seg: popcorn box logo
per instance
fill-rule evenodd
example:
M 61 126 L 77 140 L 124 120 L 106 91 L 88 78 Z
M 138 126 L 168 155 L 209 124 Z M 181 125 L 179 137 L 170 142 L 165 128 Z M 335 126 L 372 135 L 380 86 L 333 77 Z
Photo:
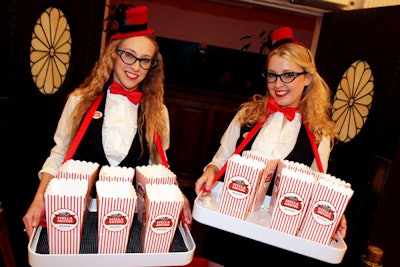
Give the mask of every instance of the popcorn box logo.
M 153 219 L 151 223 L 151 227 L 152 231 L 156 233 L 163 234 L 169 231 L 173 228 L 174 224 L 174 218 L 169 215 L 159 215 Z
M 314 204 L 312 211 L 312 214 L 315 220 L 321 224 L 324 225 L 328 225 L 333 223 L 335 219 L 336 210 L 335 209 L 329 202 L 323 201 L 319 201 Z
M 243 178 L 244 177 L 233 177 L 229 180 L 227 188 L 230 195 L 235 198 L 242 199 L 248 196 L 250 192 L 250 184 L 248 180 Z
M 119 211 L 114 211 L 107 213 L 103 218 L 103 224 L 106 229 L 114 232 L 122 230 L 126 228 L 128 224 L 128 216 L 126 213 Z
M 76 227 L 78 223 L 77 216 L 73 211 L 67 209 L 63 209 L 53 213 L 51 217 L 51 222 L 54 227 L 58 230 L 63 231 L 68 231 L 72 230 Z
M 303 209 L 303 202 L 302 198 L 298 195 L 293 193 L 288 193 L 283 195 L 282 195 L 280 199 L 279 206 L 283 213 L 287 215 L 296 215 L 300 213 Z

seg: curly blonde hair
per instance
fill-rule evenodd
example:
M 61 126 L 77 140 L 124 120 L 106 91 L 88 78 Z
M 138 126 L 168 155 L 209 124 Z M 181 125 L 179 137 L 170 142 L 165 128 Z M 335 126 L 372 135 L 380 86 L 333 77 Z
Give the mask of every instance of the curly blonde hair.
M 289 43 L 280 46 L 270 52 L 267 59 L 266 66 L 273 55 L 277 55 L 287 60 L 300 66 L 303 70 L 311 75 L 312 79 L 311 83 L 304 89 L 299 108 L 303 118 L 303 122 L 308 124 L 310 131 L 314 133 L 318 145 L 324 135 L 331 140 L 331 149 L 336 141 L 338 132 L 331 118 L 332 105 L 331 101 L 332 94 L 330 89 L 326 83 L 317 71 L 313 56 L 310 50 L 303 46 L 298 44 Z M 239 119 L 241 126 L 246 125 L 251 125 L 265 118 L 267 101 L 270 96 L 268 90 L 265 96 L 258 94 L 253 96 L 252 100 L 242 104 L 239 111 Z
M 138 117 L 138 132 L 141 145 L 143 151 L 143 126 L 146 125 L 145 135 L 151 160 L 155 164 L 161 163 L 160 155 L 158 154 L 154 138 L 157 132 L 163 142 L 167 142 L 169 138 L 168 129 L 168 121 L 165 120 L 164 89 L 165 80 L 163 59 L 160 53 L 158 44 L 154 35 L 145 36 L 150 39 L 156 47 L 153 59 L 158 62 L 158 66 L 148 71 L 146 78 L 139 84 L 140 90 L 143 94 L 142 99 L 140 103 L 141 107 L 141 111 Z M 112 76 L 113 70 L 114 62 L 118 56 L 116 52 L 118 46 L 121 40 L 114 40 L 109 42 L 100 56 L 94 67 L 79 87 L 74 90 L 71 94 L 78 95 L 82 98 L 76 106 L 70 119 L 71 131 L 71 136 L 75 136 L 84 115 L 94 100 L 104 91 L 108 88 L 104 86 L 109 83 Z

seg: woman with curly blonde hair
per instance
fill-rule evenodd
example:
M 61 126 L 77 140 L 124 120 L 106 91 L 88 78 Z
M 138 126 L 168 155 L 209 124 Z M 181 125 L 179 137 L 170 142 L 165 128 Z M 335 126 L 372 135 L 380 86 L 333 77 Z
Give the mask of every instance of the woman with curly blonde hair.
M 332 149 L 337 137 L 337 131 L 331 117 L 331 92 L 327 84 L 321 77 L 317 71 L 313 57 L 310 51 L 303 46 L 297 44 L 290 43 L 282 45 L 275 49 L 269 54 L 267 62 L 274 56 L 278 57 L 299 66 L 303 70 L 299 73 L 303 73 L 310 82 L 305 87 L 298 102 L 288 105 L 283 104 L 282 107 L 292 107 L 297 108 L 302 117 L 303 123 L 307 123 L 314 135 L 318 144 L 319 144 L 324 136 L 330 140 Z M 266 95 L 253 95 L 253 101 L 247 102 L 241 105 L 241 109 L 238 115 L 238 119 L 241 126 L 247 125 L 251 125 L 263 119 L 268 111 L 266 108 L 269 98 L 272 97 L 275 91 L 273 89 L 267 91 Z M 267 80 L 268 86 L 273 86 L 277 81 L 277 75 L 271 72 L 265 74 Z M 296 74 L 296 72 L 289 72 L 280 77 L 284 79 L 294 79 L 303 74 Z
M 237 147 L 243 147 L 241 151 L 248 150 L 257 151 L 268 159 L 284 159 L 305 164 L 318 172 L 326 172 L 330 153 L 337 137 L 337 132 L 331 117 L 331 92 L 327 84 L 319 75 L 311 52 L 302 44 L 294 41 L 292 30 L 286 26 L 270 34 L 270 53 L 267 58 L 265 75 L 267 86 L 266 95 L 255 94 L 251 100 L 242 104 L 221 139 L 219 148 L 212 160 L 205 168 L 201 177 L 197 180 L 195 190 L 197 194 L 206 195 L 212 188 L 220 177 L 226 163 L 233 153 L 240 153 Z M 201 254 L 208 259 L 208 266 L 241 266 L 239 257 L 232 256 L 232 251 L 237 251 L 244 256 L 244 266 L 256 266 L 270 258 L 275 257 L 281 266 L 291 265 L 295 262 L 297 266 L 310 266 L 314 262 L 310 259 L 272 246 L 208 226 Z M 344 238 L 347 229 L 345 216 L 343 216 L 336 235 L 340 234 Z M 252 139 L 245 138 L 252 135 L 252 130 L 256 125 L 260 127 Z M 242 146 L 243 139 L 250 140 L 247 144 Z M 321 262 L 315 260 L 316 266 L 320 266 Z
M 34 198 L 23 219 L 28 237 L 32 235 L 34 227 L 38 226 L 45 206 L 44 195 L 47 186 L 52 178 L 56 176 L 58 170 L 66 159 L 71 158 L 76 160 L 99 163 L 100 167 L 105 165 L 131 167 L 153 164 L 167 164 L 165 152 L 169 147 L 170 138 L 169 119 L 168 111 L 164 103 L 164 66 L 154 32 L 147 24 L 147 6 L 124 5 L 118 7 L 115 12 L 115 17 L 118 23 L 118 29 L 111 34 L 109 42 L 89 75 L 78 88 L 69 95 L 60 118 L 54 137 L 55 145 L 39 173 L 40 183 Z M 192 220 L 190 203 L 185 196 L 183 212 L 185 223 L 190 225 Z M 84 124 L 86 128 L 82 136 L 81 128 Z
M 146 140 L 152 162 L 156 164 L 162 164 L 154 142 L 154 134 L 158 133 L 166 146 L 169 144 L 169 119 L 164 117 L 168 115 L 164 102 L 164 70 L 163 61 L 156 39 L 154 35 L 145 36 L 155 46 L 155 53 L 152 60 L 158 63 L 152 63 L 157 65 L 148 70 L 147 75 L 140 84 L 140 91 L 142 95 L 140 102 L 141 111 L 137 119 L 138 131 L 140 144 L 143 150 L 143 126 L 145 125 Z M 70 131 L 69 132 L 71 136 L 75 136 L 77 130 L 83 117 L 90 106 L 97 96 L 107 89 L 103 84 L 109 84 L 109 78 L 114 68 L 114 63 L 119 57 L 117 51 L 121 45 L 121 40 L 116 39 L 109 42 L 106 47 L 99 60 L 90 74 L 78 88 L 70 94 L 80 99 L 69 118 Z

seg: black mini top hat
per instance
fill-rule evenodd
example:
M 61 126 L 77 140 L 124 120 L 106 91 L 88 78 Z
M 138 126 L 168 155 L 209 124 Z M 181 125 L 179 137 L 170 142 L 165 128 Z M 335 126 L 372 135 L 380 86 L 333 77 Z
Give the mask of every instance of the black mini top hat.
M 282 27 L 278 29 L 269 33 L 267 41 L 267 46 L 270 51 L 280 46 L 281 45 L 289 43 L 299 44 L 304 46 L 304 44 L 300 42 L 296 42 L 294 41 L 294 37 L 293 30 L 289 27 Z
M 113 19 L 118 23 L 117 29 L 111 33 L 110 40 L 122 39 L 137 36 L 143 36 L 152 34 L 155 32 L 150 28 L 148 26 L 148 13 L 147 6 L 120 5 L 115 11 L 113 15 Z

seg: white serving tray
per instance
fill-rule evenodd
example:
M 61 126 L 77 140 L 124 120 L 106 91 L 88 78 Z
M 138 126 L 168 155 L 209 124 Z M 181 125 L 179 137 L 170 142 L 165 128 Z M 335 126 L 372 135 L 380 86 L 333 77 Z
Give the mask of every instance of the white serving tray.
M 195 249 L 196 248 L 195 243 L 187 226 L 180 223 L 178 227 L 188 251 L 182 252 L 158 253 L 135 253 L 113 254 L 42 254 L 36 253 L 36 250 L 40 235 L 40 232 L 44 229 L 40 226 L 35 230 L 28 244 L 28 257 L 30 266 L 35 267 L 72 267 L 85 267 L 89 266 L 104 267 L 116 266 L 121 267 L 155 266 L 181 266 L 189 264 L 192 261 Z M 96 211 L 96 203 L 94 198 L 89 209 L 92 213 Z
M 332 264 L 337 264 L 341 262 L 347 249 L 347 245 L 341 237 L 337 241 L 333 240 L 329 246 L 306 240 L 298 236 L 289 235 L 269 228 L 271 220 L 271 216 L 265 207 L 269 207 L 270 196 L 266 195 L 262 208 L 255 212 L 250 213 L 245 221 L 219 213 L 220 200 L 223 186 L 223 182 L 217 182 L 211 193 L 211 202 L 201 201 L 198 196 L 195 200 L 192 213 L 195 220 L 203 224 L 207 225 L 230 232 L 271 245 Z

